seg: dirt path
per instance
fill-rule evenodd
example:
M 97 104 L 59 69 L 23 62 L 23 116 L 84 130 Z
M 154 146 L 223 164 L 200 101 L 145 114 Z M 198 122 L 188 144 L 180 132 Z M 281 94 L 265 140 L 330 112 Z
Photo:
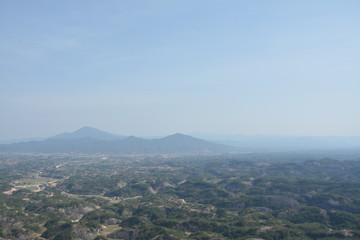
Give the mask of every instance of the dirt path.
M 3 193 L 7 195 L 10 195 L 14 192 L 18 190 L 19 189 L 13 188 L 9 190 L 4 192 Z

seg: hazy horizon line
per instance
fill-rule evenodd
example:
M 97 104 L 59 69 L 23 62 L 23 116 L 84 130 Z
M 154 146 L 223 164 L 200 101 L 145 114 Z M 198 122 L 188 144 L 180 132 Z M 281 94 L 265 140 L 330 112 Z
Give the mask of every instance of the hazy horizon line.
M 209 139 L 215 138 L 219 138 L 223 137 L 222 141 L 223 140 L 235 140 L 233 139 L 225 139 L 231 137 L 279 137 L 283 138 L 290 137 L 288 138 L 307 137 L 315 137 L 313 138 L 322 137 L 336 137 L 343 138 L 360 137 L 360 135 L 312 135 L 290 134 L 252 134 L 230 133 L 203 132 L 196 132 L 184 133 L 179 131 L 167 134 L 154 135 L 150 134 L 151 135 L 124 134 L 120 134 L 109 131 L 103 130 L 102 129 L 90 126 L 84 126 L 72 131 L 65 131 L 56 133 L 49 136 L 41 136 L 12 138 L 2 139 L 0 140 L 0 144 L 6 144 L 19 142 L 34 141 L 40 141 L 48 139 L 60 134 L 69 133 L 73 133 L 83 128 L 89 128 L 102 131 L 103 132 L 117 136 L 129 137 L 133 136 L 141 138 L 153 139 L 160 138 L 173 135 L 178 133 L 198 138 Z M 213 139 L 218 140 L 220 139 Z

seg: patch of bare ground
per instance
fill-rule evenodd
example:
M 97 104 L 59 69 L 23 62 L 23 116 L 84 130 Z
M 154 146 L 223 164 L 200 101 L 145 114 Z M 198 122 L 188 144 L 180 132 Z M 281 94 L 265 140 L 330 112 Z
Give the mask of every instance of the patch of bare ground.
M 3 194 L 10 195 L 14 192 L 18 190 L 19 189 L 13 188 L 10 189 L 10 190 L 2 192 L 5 193 Z

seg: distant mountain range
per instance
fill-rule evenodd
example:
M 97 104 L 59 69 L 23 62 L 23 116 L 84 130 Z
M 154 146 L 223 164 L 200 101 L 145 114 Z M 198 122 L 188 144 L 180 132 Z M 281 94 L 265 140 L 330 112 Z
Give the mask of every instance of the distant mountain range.
M 342 150 L 351 150 L 360 151 L 360 136 L 347 137 L 331 136 L 324 137 L 302 136 L 282 136 L 260 135 L 247 136 L 241 135 L 201 134 L 190 134 L 193 136 L 184 135 L 179 133 L 165 137 L 147 138 L 142 138 L 130 136 L 115 135 L 92 127 L 83 127 L 73 132 L 60 134 L 44 139 L 21 140 L 15 143 L 0 144 L 0 152 L 17 152 L 40 153 L 106 153 L 129 154 L 139 154 L 146 153 L 157 154 L 166 153 L 170 154 L 187 153 L 215 153 L 258 152 L 273 152 L 296 151 L 321 150 L 329 150 L 333 151 Z
M 84 127 L 71 133 L 65 133 L 54 136 L 42 141 L 34 141 L 0 145 L 0 152 L 15 152 L 38 153 L 106 153 L 129 154 L 180 154 L 203 153 L 223 153 L 233 151 L 234 148 L 219 144 L 213 143 L 179 133 L 162 138 L 156 139 L 145 139 L 131 136 L 129 137 L 115 135 L 90 127 Z

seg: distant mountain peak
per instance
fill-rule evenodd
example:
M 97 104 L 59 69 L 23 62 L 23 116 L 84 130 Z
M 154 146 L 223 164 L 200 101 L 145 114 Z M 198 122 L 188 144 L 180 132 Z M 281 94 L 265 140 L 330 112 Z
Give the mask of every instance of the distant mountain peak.
M 168 138 L 179 139 L 191 139 L 189 138 L 195 139 L 194 137 L 187 135 L 179 133 L 175 133 L 175 134 L 170 135 L 164 138 L 170 139 Z
M 73 132 L 88 131 L 103 131 L 96 128 L 88 126 L 83 126 L 85 127 L 82 127 L 78 129 L 75 131 Z
M 185 136 L 188 137 L 190 136 L 188 135 L 187 135 L 180 133 L 176 133 L 169 136 L 183 137 Z
M 126 138 L 123 136 L 115 135 L 101 130 L 99 129 L 88 126 L 84 126 L 74 131 L 75 132 L 67 133 L 67 132 L 50 137 L 50 138 L 54 139 L 73 139 L 88 138 L 92 138 L 102 140 L 110 140 L 121 139 Z

